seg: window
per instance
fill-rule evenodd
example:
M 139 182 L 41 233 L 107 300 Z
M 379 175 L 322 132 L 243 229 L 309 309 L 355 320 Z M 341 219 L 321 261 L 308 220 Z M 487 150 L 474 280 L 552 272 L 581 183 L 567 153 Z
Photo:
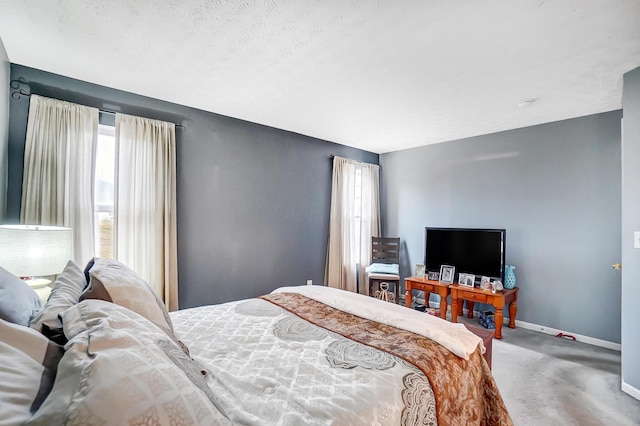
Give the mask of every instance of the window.
M 371 238 L 380 234 L 379 185 L 379 166 L 335 156 L 333 162 L 330 225 L 330 232 L 327 253 L 325 284 L 346 290 L 367 293 L 366 285 L 358 285 L 358 279 L 364 279 L 364 272 L 365 266 L 371 263 Z
M 113 258 L 113 233 L 115 164 L 115 127 L 106 125 L 99 125 L 98 138 L 96 152 L 95 185 L 94 211 L 95 215 L 95 250 L 96 256 L 107 258 Z

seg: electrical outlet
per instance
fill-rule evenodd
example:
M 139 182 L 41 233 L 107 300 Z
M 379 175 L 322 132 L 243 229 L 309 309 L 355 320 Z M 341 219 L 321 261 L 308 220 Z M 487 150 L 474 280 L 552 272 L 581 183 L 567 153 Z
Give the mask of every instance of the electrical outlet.
M 640 231 L 635 231 L 634 234 L 634 248 L 640 248 Z
M 313 284 L 312 280 L 307 280 L 306 284 L 309 285 L 313 285 Z

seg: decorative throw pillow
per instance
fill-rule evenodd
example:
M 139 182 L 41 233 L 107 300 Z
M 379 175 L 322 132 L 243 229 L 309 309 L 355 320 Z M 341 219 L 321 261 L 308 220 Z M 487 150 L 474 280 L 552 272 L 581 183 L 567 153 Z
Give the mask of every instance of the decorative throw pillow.
M 366 268 L 366 271 L 370 273 L 387 274 L 391 274 L 395 275 L 399 274 L 399 264 L 392 264 L 374 263 Z
M 62 347 L 55 344 L 33 329 L 8 322 L 0 319 L 0 404 L 1 410 L 0 425 L 23 424 L 38 409 L 52 389 L 56 376 L 57 366 L 64 352 Z
M 43 303 L 35 291 L 20 279 L 4 269 L 0 267 L 0 318 L 6 321 L 24 326 L 28 326 L 30 321 L 42 307 Z
M 88 286 L 81 296 L 80 301 L 88 299 L 99 299 L 114 303 L 127 308 L 143 316 L 165 331 L 173 337 L 173 326 L 167 310 L 163 302 L 157 295 L 151 286 L 127 266 L 117 260 L 96 258 L 88 271 L 89 277 Z
M 59 365 L 59 373 L 50 396 L 27 424 L 47 425 L 52 424 L 90 424 L 113 425 L 140 424 L 197 424 L 210 425 L 230 423 L 216 407 L 223 405 L 207 385 L 207 378 L 199 373 L 200 365 L 185 355 L 176 344 L 147 319 L 126 308 L 99 300 L 85 300 L 62 313 L 65 333 L 69 338 L 68 348 Z
M 79 302 L 80 296 L 87 284 L 83 271 L 75 262 L 69 261 L 63 271 L 57 278 L 54 286 L 48 300 L 40 311 L 32 320 L 29 325 L 32 328 L 43 333 L 44 335 L 57 342 L 62 344 L 66 343 L 62 329 L 62 323 L 58 315 Z

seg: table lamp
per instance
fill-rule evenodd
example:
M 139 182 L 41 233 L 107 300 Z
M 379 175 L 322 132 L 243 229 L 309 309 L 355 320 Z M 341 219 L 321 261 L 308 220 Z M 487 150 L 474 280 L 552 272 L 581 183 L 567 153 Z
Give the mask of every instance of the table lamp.
M 38 225 L 0 225 L 0 266 L 9 272 L 23 279 L 29 286 L 33 288 L 43 301 L 47 300 L 51 291 L 50 285 L 52 281 L 44 277 L 61 273 L 72 256 L 72 228 Z

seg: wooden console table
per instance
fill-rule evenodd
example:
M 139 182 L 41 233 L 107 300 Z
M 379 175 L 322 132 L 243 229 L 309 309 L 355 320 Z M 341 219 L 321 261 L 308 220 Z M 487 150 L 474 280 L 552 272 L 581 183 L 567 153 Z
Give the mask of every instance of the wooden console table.
M 507 289 L 495 293 L 485 290 L 464 286 L 457 284 L 453 284 L 449 286 L 452 298 L 451 321 L 456 323 L 459 312 L 459 307 L 462 306 L 463 300 L 467 300 L 468 304 L 468 317 L 473 319 L 473 307 L 475 302 L 490 304 L 496 308 L 495 317 L 495 338 L 502 339 L 501 331 L 504 318 L 503 310 L 504 306 L 508 304 L 509 314 L 509 322 L 508 326 L 515 329 L 515 320 L 517 312 L 517 297 L 519 288 Z
M 425 305 L 428 305 L 429 301 L 429 294 L 432 293 L 437 294 L 441 297 L 440 304 L 440 317 L 446 320 L 447 304 L 447 297 L 449 294 L 449 284 L 417 277 L 410 277 L 405 279 L 405 285 L 406 289 L 405 298 L 405 305 L 410 308 L 412 304 L 412 290 L 420 290 L 425 292 Z

